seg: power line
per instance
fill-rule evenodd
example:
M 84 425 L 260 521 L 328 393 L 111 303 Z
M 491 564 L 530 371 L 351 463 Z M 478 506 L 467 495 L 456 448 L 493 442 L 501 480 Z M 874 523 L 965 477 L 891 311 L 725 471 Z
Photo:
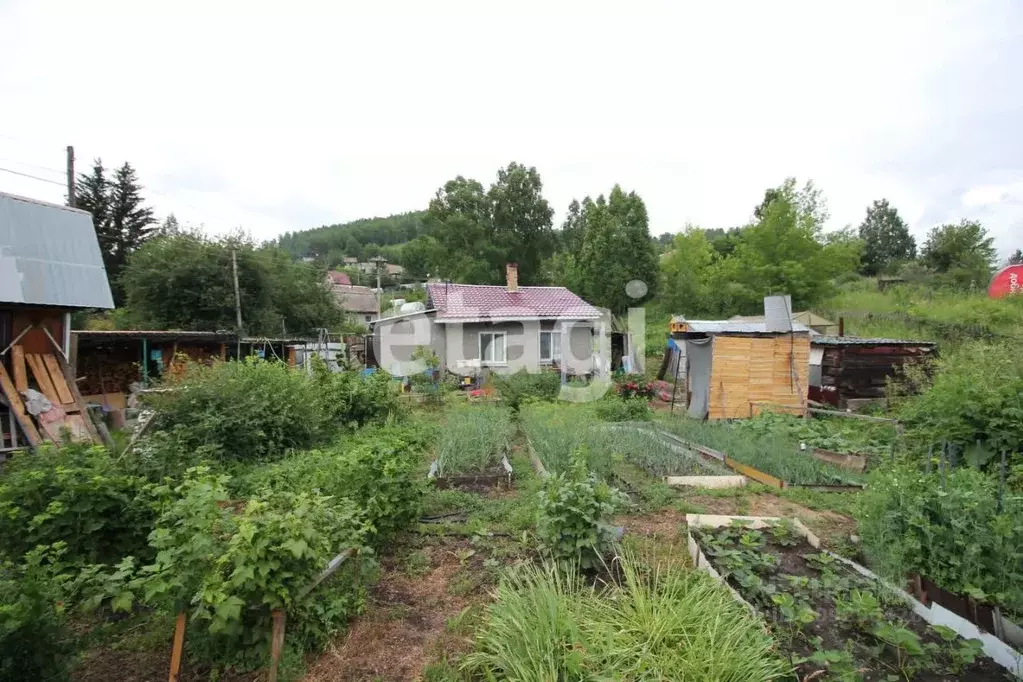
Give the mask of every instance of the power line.
M 66 171 L 54 168 L 17 160 L 15 159 L 4 157 L 0 157 L 0 162 L 6 162 L 38 170 L 50 172 L 65 177 Z
M 64 187 L 65 183 L 21 172 L 5 168 L 0 168 L 0 171 L 5 172 L 24 177 L 53 184 Z

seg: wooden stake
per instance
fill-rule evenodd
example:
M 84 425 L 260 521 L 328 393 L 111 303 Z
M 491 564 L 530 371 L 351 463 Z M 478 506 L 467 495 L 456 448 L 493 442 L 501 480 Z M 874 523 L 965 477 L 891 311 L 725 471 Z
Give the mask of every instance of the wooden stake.
M 28 390 L 28 383 L 26 371 L 24 351 L 22 345 L 16 345 L 12 347 L 11 358 L 14 381 L 15 386 L 19 393 Z
M 268 675 L 268 682 L 277 682 L 278 669 L 283 648 L 285 632 L 286 616 L 286 612 L 282 609 L 276 609 L 272 611 L 272 627 L 271 660 Z
M 169 682 L 178 682 L 180 678 L 180 672 L 185 634 L 186 618 L 186 612 L 182 611 L 178 613 L 176 618 L 169 674 Z

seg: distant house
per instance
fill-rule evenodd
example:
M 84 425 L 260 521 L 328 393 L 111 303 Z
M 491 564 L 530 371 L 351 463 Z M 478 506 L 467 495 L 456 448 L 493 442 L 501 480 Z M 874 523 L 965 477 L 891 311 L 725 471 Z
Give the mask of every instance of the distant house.
M 352 286 L 351 280 L 348 274 L 344 272 L 335 270 L 332 270 L 327 273 L 328 284 L 332 286 Z
M 377 318 L 377 297 L 373 290 L 366 286 L 336 285 L 331 287 L 342 309 L 350 313 L 359 322 L 368 324 Z
M 29 381 L 34 377 L 42 392 L 67 408 L 66 426 L 73 426 L 66 394 L 52 394 L 56 386 L 63 386 L 52 365 L 38 365 L 43 360 L 67 359 L 70 355 L 71 311 L 89 308 L 111 309 L 114 305 L 92 218 L 88 212 L 8 194 L 0 193 L 0 346 L 4 368 L 2 386 L 3 404 L 0 408 L 0 452 L 34 440 L 25 438 L 25 431 L 34 429 L 25 416 L 21 396 L 30 386 Z M 86 416 L 75 415 L 85 425 Z M 11 413 L 12 404 L 19 414 Z
M 358 264 L 358 258 L 352 257 L 344 257 L 342 260 L 343 265 L 348 266 L 352 266 Z
M 385 270 L 386 274 L 392 277 L 399 277 L 404 274 L 405 269 L 401 266 L 396 264 L 387 263 L 385 266 Z
M 597 369 L 594 339 L 599 333 L 601 312 L 564 287 L 519 286 L 517 266 L 510 263 L 506 269 L 506 286 L 428 283 L 426 310 L 379 320 L 374 326 L 375 354 L 380 366 L 394 374 L 405 374 L 413 352 L 420 346 L 430 347 L 439 357 L 442 369 L 461 375 L 478 375 L 485 371 L 510 373 L 523 369 L 536 372 L 546 368 L 564 368 L 569 375 L 589 375 Z

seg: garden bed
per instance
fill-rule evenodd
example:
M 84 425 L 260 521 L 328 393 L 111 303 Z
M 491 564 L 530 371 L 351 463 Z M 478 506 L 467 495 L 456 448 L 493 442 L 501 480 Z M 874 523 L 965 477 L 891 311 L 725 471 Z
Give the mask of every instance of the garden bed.
M 722 462 L 731 470 L 765 485 L 778 488 L 802 487 L 823 491 L 848 492 L 862 489 L 862 476 L 854 471 L 800 450 L 797 444 L 772 436 L 758 437 L 728 425 L 699 422 L 683 417 L 660 419 L 651 428 L 662 437 L 673 440 L 681 445 Z
M 667 437 L 667 435 L 641 425 L 629 424 L 622 424 L 606 427 L 611 429 L 631 432 L 649 439 L 651 448 L 637 448 L 625 454 L 625 459 L 635 464 L 650 474 L 661 478 L 669 485 L 674 487 L 719 488 L 741 487 L 746 485 L 746 477 L 741 475 L 730 475 L 723 459 L 688 446 L 679 440 Z
M 494 489 L 510 489 L 513 484 L 513 469 L 506 456 L 502 456 L 500 466 L 481 472 L 468 474 L 440 476 L 436 475 L 436 460 L 432 465 L 428 476 L 435 484 L 438 489 L 457 489 L 470 492 L 484 492 Z
M 820 541 L 799 522 L 775 518 L 687 515 L 690 552 L 696 565 L 720 577 L 749 608 L 765 615 L 783 648 L 791 655 L 801 679 L 860 679 L 870 682 L 888 680 L 943 682 L 966 679 L 979 681 L 1008 680 L 1007 668 L 1018 674 L 1019 655 L 990 635 L 979 633 L 974 626 L 948 612 L 931 610 L 903 592 L 884 584 L 868 570 L 820 548 Z M 968 640 L 958 635 L 977 638 Z

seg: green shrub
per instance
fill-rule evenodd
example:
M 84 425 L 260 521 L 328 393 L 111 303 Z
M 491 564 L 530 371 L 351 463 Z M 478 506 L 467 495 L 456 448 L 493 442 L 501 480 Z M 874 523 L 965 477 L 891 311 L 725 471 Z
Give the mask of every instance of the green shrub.
M 319 363 L 315 371 L 316 381 L 326 414 L 328 425 L 335 428 L 354 428 L 373 423 L 381 424 L 400 413 L 401 408 L 396 385 L 385 372 L 377 372 L 367 375 L 352 371 L 333 373 L 329 372 L 324 363 Z
M 597 417 L 604 421 L 611 422 L 640 421 L 649 421 L 652 417 L 652 411 L 646 399 L 641 397 L 633 397 L 631 398 L 611 398 L 598 402 L 595 409 Z
M 604 555 L 611 549 L 615 534 L 609 522 L 612 515 L 625 501 L 624 496 L 617 490 L 598 480 L 596 476 L 587 470 L 584 457 L 577 453 L 570 471 L 551 474 L 540 491 L 537 512 L 537 533 L 542 553 L 558 561 L 571 562 L 583 568 L 594 568 L 600 564 Z
M 1006 496 L 1004 513 L 997 514 L 997 482 L 981 472 L 967 468 L 954 469 L 945 475 L 938 473 L 921 473 L 915 465 L 901 464 L 876 471 L 869 477 L 866 491 L 859 496 L 856 513 L 866 555 L 878 572 L 899 581 L 907 573 L 919 573 L 948 590 L 962 594 L 971 594 L 1007 607 L 1016 613 L 1023 613 L 1023 502 L 1010 496 Z
M 176 498 L 165 507 L 151 536 L 157 562 L 142 569 L 133 584 L 143 596 L 144 601 L 170 614 L 186 608 L 200 635 L 189 647 L 203 662 L 232 666 L 244 671 L 264 665 L 269 654 L 272 609 L 287 611 L 289 636 L 311 647 L 321 645 L 360 609 L 364 595 L 349 582 L 334 583 L 334 590 L 306 591 L 335 555 L 348 548 L 362 548 L 368 529 L 363 513 L 353 501 L 306 492 L 264 490 L 246 502 L 229 499 L 227 476 L 212 476 L 202 468 L 191 470 L 183 483 L 172 491 Z
M 72 636 L 67 627 L 64 611 L 61 605 L 62 591 L 52 569 L 48 568 L 42 551 L 32 551 L 23 563 L 0 561 L 0 682 L 21 682 L 25 680 L 47 681 L 64 679 L 74 651 Z
M 487 621 L 475 637 L 474 650 L 464 660 L 462 669 L 483 679 L 532 680 L 595 680 L 602 672 L 621 680 L 687 680 L 713 682 L 764 682 L 787 679 L 791 666 L 781 660 L 762 621 L 736 602 L 727 589 L 705 573 L 678 566 L 645 566 L 626 554 L 619 561 L 622 584 L 601 591 L 586 584 L 578 575 L 556 564 L 544 566 L 526 565 L 511 569 L 499 585 Z
M 508 410 L 491 404 L 473 404 L 449 411 L 437 448 L 438 475 L 443 476 L 484 472 L 498 464 L 502 456 L 508 452 L 514 429 Z
M 362 509 L 371 528 L 369 538 L 375 543 L 381 542 L 417 519 L 425 486 L 415 451 L 424 444 L 416 441 L 424 437 L 418 429 L 387 429 L 376 430 L 335 448 L 294 454 L 281 461 L 262 466 L 248 473 L 235 487 L 242 493 L 251 493 L 263 487 L 297 491 L 314 491 L 327 495 L 351 499 Z
M 216 363 L 209 367 L 197 364 L 189 365 L 168 393 L 153 394 L 149 400 L 158 411 L 158 428 L 174 431 L 181 448 L 195 450 L 205 447 L 219 459 L 248 461 L 279 457 L 291 450 L 311 447 L 323 435 L 325 422 L 323 402 L 318 386 L 310 377 L 281 363 L 249 358 L 242 362 Z
M 6 463 L 0 482 L 0 547 L 15 560 L 36 546 L 67 542 L 66 559 L 76 564 L 117 562 L 124 555 L 138 552 L 146 547 L 145 539 L 153 525 L 156 515 L 145 487 L 146 480 L 128 471 L 125 465 L 104 448 L 74 444 L 60 447 L 44 446 L 34 453 L 19 454 Z
M 535 373 L 530 373 L 523 369 L 513 374 L 494 376 L 494 385 L 506 405 L 516 412 L 524 401 L 533 400 L 549 401 L 557 398 L 561 389 L 560 375 L 552 371 L 542 371 Z
M 907 373 L 910 384 L 925 387 L 919 395 L 911 395 L 901 400 L 898 412 L 906 426 L 907 437 L 919 453 L 926 452 L 929 445 L 945 441 L 954 445 L 961 451 L 979 441 L 994 452 L 1004 449 L 1011 453 L 1023 452 L 1023 405 L 1020 398 L 1023 393 L 1023 357 L 1017 345 L 1007 343 L 998 345 L 971 342 L 946 353 L 935 362 L 931 379 L 921 368 L 915 368 Z M 1014 461 L 1019 461 L 1020 455 L 1014 454 Z

